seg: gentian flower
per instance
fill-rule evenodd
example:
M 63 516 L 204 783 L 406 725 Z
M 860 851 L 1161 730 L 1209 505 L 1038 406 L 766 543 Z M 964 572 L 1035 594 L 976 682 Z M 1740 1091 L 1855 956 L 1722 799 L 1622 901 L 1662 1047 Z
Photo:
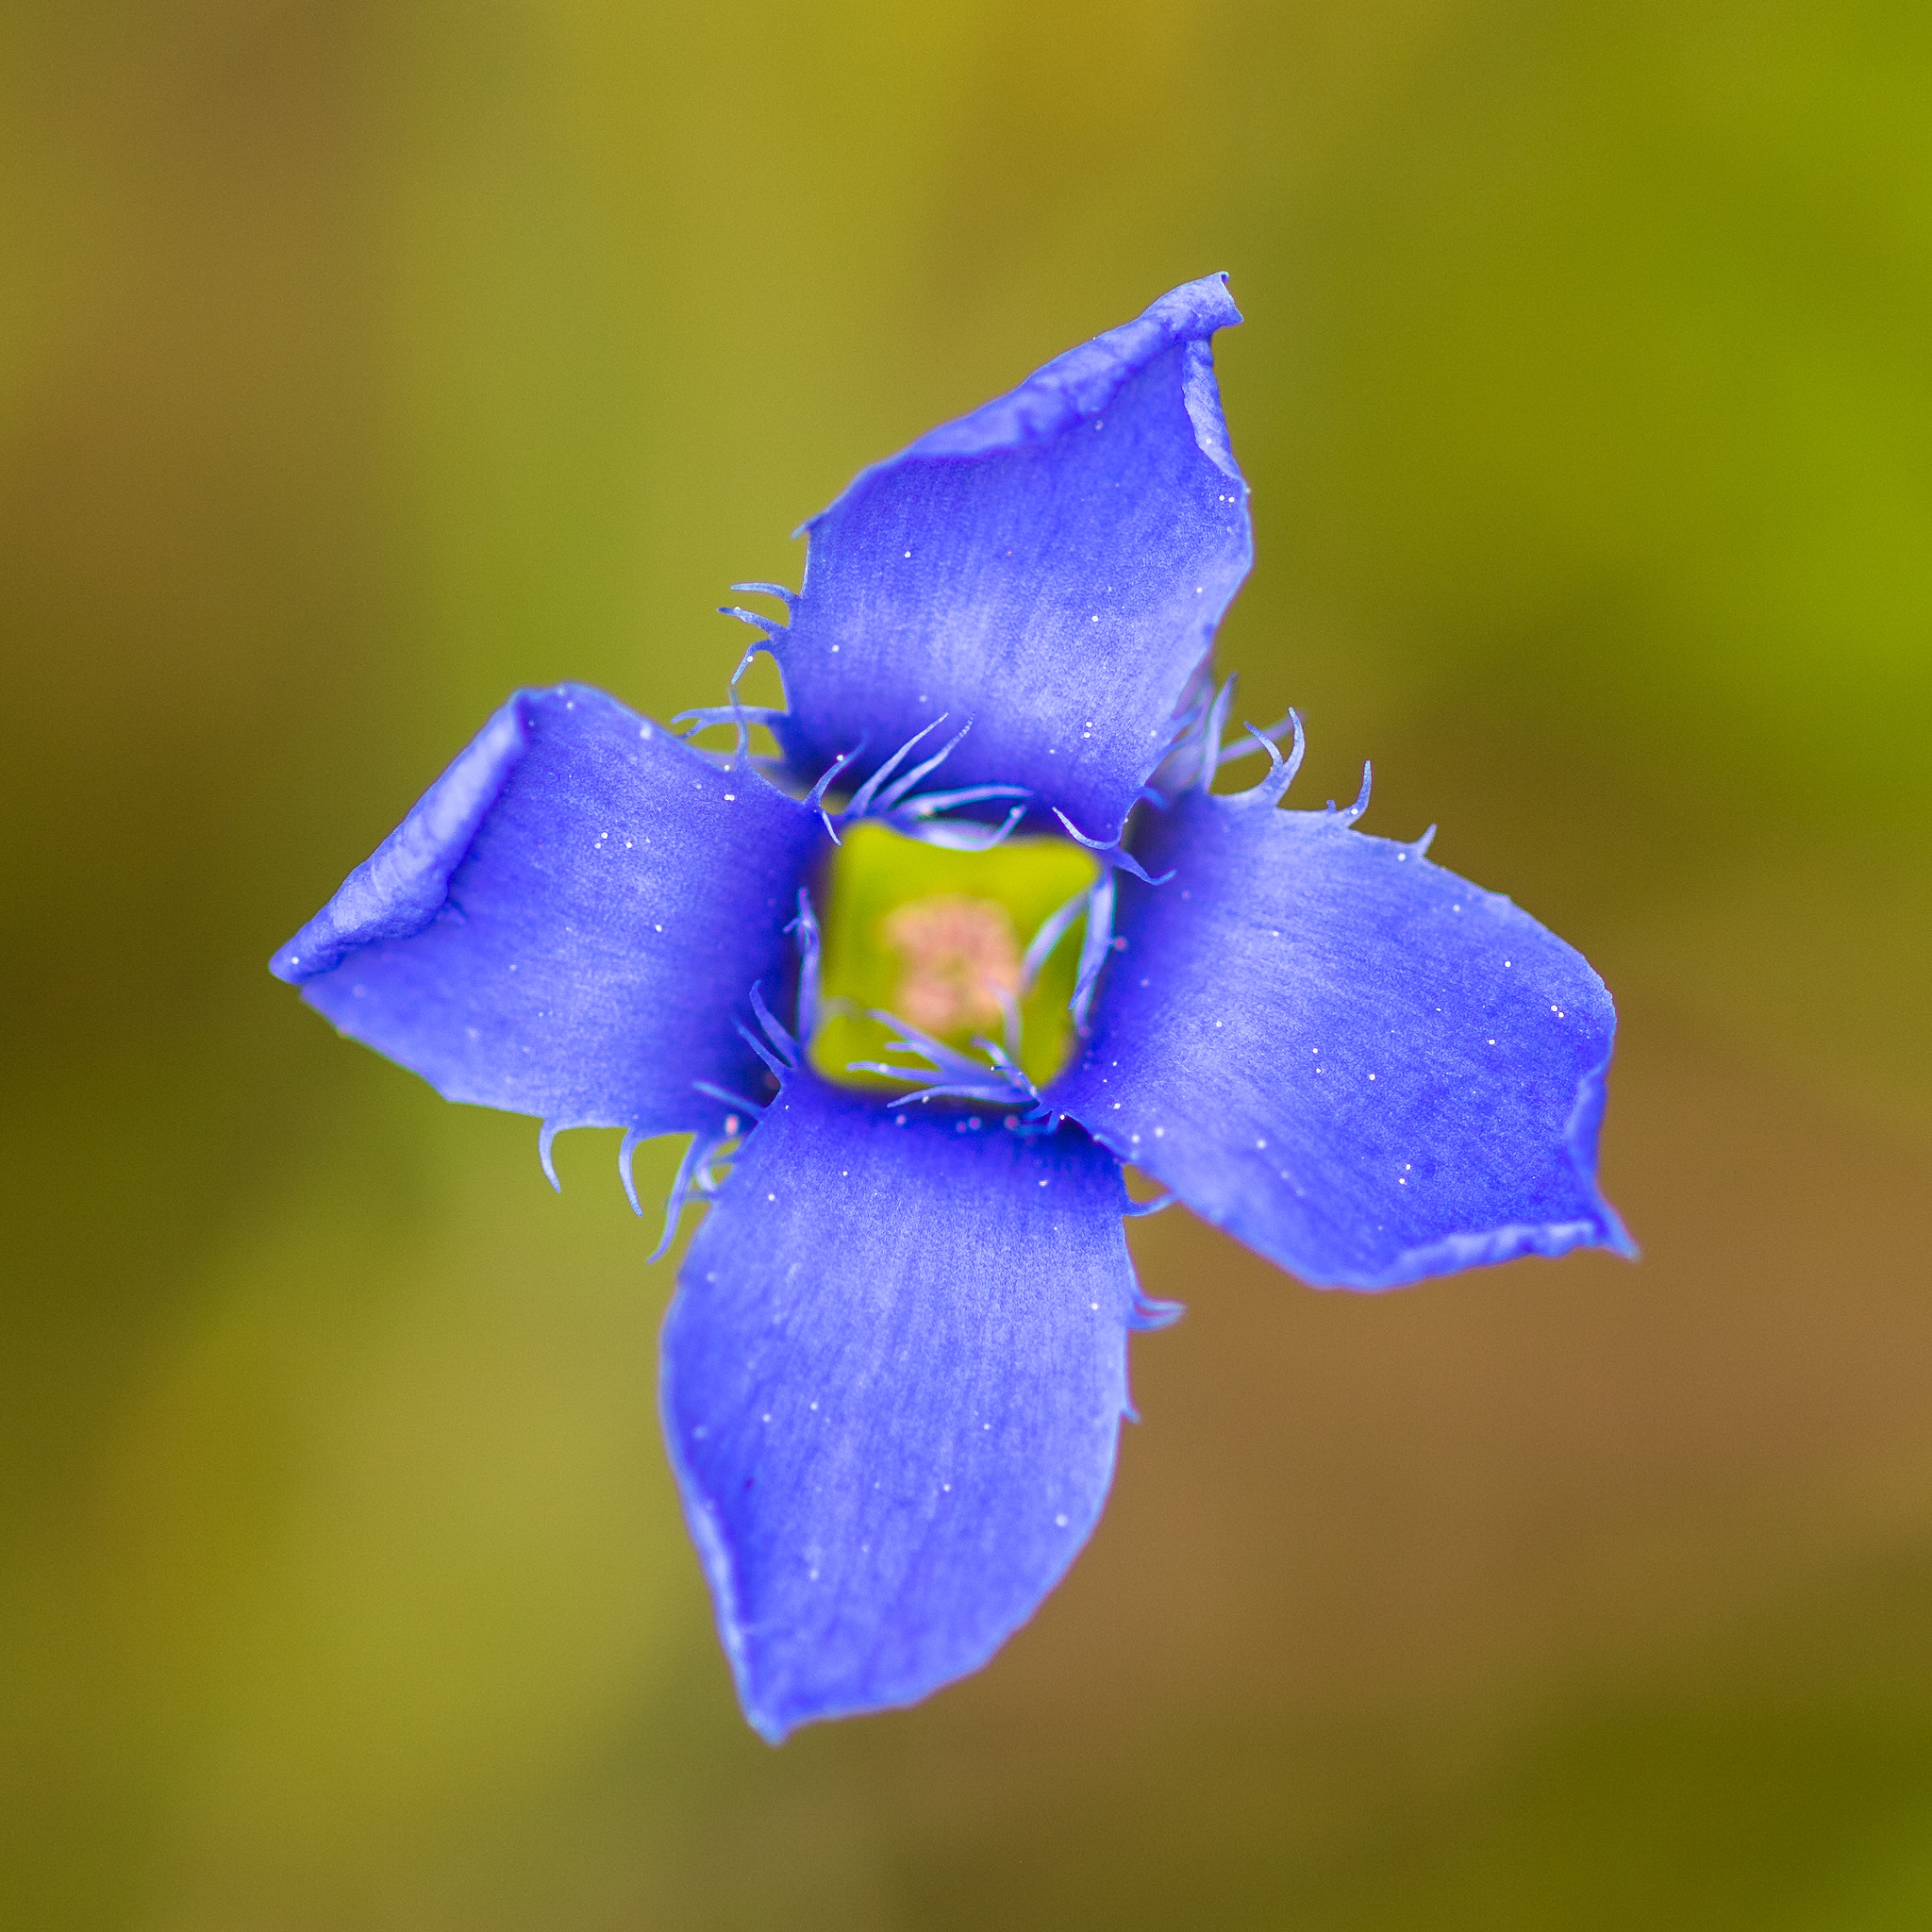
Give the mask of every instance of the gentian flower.
M 564 1127 L 623 1127 L 622 1180 L 642 1138 L 690 1134 L 666 1231 L 692 1194 L 708 1200 L 663 1326 L 661 1411 L 670 1453 L 746 1716 L 774 1741 L 801 1722 L 909 1703 L 984 1663 L 1063 1574 L 1103 1510 L 1127 1400 L 1127 1332 L 1177 1312 L 1140 1296 L 1124 1235 L 1124 1162 L 1305 1282 L 1371 1291 L 1517 1256 L 1630 1245 L 1593 1173 L 1614 1011 L 1586 960 L 1510 903 L 1431 864 L 1425 848 L 1357 831 L 1368 790 L 1346 810 L 1283 808 L 1304 742 L 1298 719 L 1224 750 L 1228 696 L 1208 678 L 1213 631 L 1252 560 L 1246 490 L 1224 425 L 1209 341 L 1238 317 L 1219 275 L 1190 284 L 868 472 L 811 524 L 805 587 L 739 586 L 783 603 L 790 622 L 739 608 L 782 673 L 784 709 L 726 706 L 686 716 L 737 737 L 713 754 L 583 685 L 518 691 L 272 965 L 330 1021 L 457 1099 L 537 1115 L 542 1163 Z M 1099 874 L 979 989 L 1006 1010 L 1006 1038 L 967 1043 L 897 1021 L 901 1053 L 851 1087 L 812 1064 L 821 973 L 815 900 L 842 834 L 867 820 L 944 847 L 988 848 L 1017 829 L 1075 841 Z M 1041 1085 L 1014 1037 L 1025 988 L 1082 923 L 1071 1060 Z M 977 915 L 952 903 L 899 928 L 942 948 Z M 1251 790 L 1216 794 L 1216 771 L 1244 754 L 1270 761 Z M 927 1017 L 948 1011 L 943 974 L 921 992 Z M 750 753 L 751 725 L 768 727 L 779 756 Z

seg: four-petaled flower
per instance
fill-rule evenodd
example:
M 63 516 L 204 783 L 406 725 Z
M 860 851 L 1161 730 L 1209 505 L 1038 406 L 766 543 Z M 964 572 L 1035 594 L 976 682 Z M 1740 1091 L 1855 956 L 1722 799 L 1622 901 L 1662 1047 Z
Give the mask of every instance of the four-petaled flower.
M 595 690 L 570 685 L 515 695 L 272 966 L 342 1030 L 423 1075 L 444 1096 L 538 1115 L 543 1162 L 562 1127 L 623 1126 L 622 1177 L 641 1137 L 690 1133 L 671 1217 L 694 1190 L 713 1202 L 689 1250 L 663 1331 L 661 1407 L 670 1451 L 747 1717 L 773 1740 L 801 1722 L 911 1702 L 986 1661 L 1061 1576 L 1101 1514 L 1127 1400 L 1126 1335 L 1171 1311 L 1140 1298 L 1124 1237 L 1124 1161 L 1305 1281 L 1370 1290 L 1522 1255 L 1630 1244 L 1593 1178 L 1613 1008 L 1585 959 L 1508 903 L 1353 824 L 1360 810 L 1279 808 L 1297 762 L 1264 733 L 1224 752 L 1225 700 L 1207 678 L 1213 631 L 1252 560 L 1246 488 L 1226 439 L 1208 342 L 1238 317 L 1219 275 L 1192 283 L 862 475 L 812 524 L 806 587 L 740 586 L 783 600 L 790 625 L 743 611 L 780 667 L 789 708 L 694 713 L 739 728 L 735 750 L 710 756 Z M 817 934 L 808 890 L 837 837 L 838 823 L 872 818 L 936 841 L 991 843 L 1015 824 L 1070 833 L 1104 859 L 1099 883 L 1041 929 L 1024 973 L 1085 913 L 1073 1059 L 1041 1091 L 996 1044 L 977 1057 L 905 1028 L 928 1085 L 901 1098 L 828 1084 L 806 1061 L 817 994 Z M 1264 750 L 1270 773 L 1242 794 L 1210 791 L 1219 765 Z M 783 756 L 750 757 L 746 724 L 769 726 Z M 945 792 L 920 789 L 950 753 Z

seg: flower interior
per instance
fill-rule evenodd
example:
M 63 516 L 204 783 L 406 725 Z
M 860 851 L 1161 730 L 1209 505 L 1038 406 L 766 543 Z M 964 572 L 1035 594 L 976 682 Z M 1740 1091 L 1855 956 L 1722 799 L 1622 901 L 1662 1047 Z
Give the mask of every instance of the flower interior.
M 872 822 L 846 830 L 821 889 L 824 930 L 820 1017 L 809 1056 L 819 1074 L 841 1086 L 902 1091 L 908 1082 L 851 1069 L 851 1062 L 879 1060 L 899 1031 L 874 1015 L 884 1013 L 970 1055 L 977 1039 L 1002 1042 L 1038 1086 L 1060 1070 L 1074 1043 L 1069 1004 L 1074 990 L 1082 926 L 1075 920 L 1023 987 L 1023 964 L 1028 945 L 1049 916 L 1091 887 L 1099 870 L 1093 857 L 1069 841 L 1049 838 L 1010 840 L 986 852 L 943 849 L 910 839 Z M 1007 1008 L 1016 1016 L 1017 1041 L 1008 1041 Z

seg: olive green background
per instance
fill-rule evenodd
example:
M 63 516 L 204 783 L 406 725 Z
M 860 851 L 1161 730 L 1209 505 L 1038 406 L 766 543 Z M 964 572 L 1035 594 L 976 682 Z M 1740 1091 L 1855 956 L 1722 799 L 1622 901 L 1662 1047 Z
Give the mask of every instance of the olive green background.
M 1 773 L 0 1921 L 37 1932 L 605 1932 L 628 1927 L 1908 1928 L 1932 1921 L 1932 14 L 1865 0 L 1192 0 L 658 5 L 646 0 L 27 0 L 0 13 L 0 565 L 9 702 Z M 658 714 L 718 699 L 742 633 L 708 612 L 734 577 L 797 578 L 791 529 L 863 465 L 1186 278 L 1224 267 L 1249 319 L 1219 350 L 1232 435 L 1254 486 L 1258 563 L 1223 634 L 1256 719 L 1299 703 L 1312 733 L 1302 804 L 1378 777 L 1368 830 L 1442 828 L 1433 856 L 1524 903 L 1591 954 L 1624 1016 L 1603 1164 L 1646 1258 L 1526 1263 L 1376 1298 L 1312 1294 L 1174 1212 L 1136 1230 L 1146 1286 L 1191 1312 L 1134 1347 L 1138 1402 L 1108 1517 L 1073 1576 L 991 1669 L 912 1712 L 808 1731 L 773 1753 L 740 1724 L 655 1434 L 654 1334 L 671 1281 L 616 1185 L 614 1135 L 565 1136 L 553 1197 L 527 1122 L 458 1108 L 327 1030 L 263 965 L 514 685 L 581 676 Z

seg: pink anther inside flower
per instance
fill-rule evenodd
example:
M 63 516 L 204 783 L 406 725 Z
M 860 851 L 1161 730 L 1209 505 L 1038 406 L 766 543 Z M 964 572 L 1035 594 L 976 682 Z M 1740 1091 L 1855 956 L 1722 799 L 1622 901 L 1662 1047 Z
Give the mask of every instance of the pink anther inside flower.
M 940 1038 L 970 1029 L 998 1028 L 1004 1005 L 1017 996 L 1021 974 L 1020 952 L 1009 913 L 1000 902 L 941 893 L 902 905 L 885 918 L 882 936 L 905 961 L 893 1008 L 915 1027 Z

